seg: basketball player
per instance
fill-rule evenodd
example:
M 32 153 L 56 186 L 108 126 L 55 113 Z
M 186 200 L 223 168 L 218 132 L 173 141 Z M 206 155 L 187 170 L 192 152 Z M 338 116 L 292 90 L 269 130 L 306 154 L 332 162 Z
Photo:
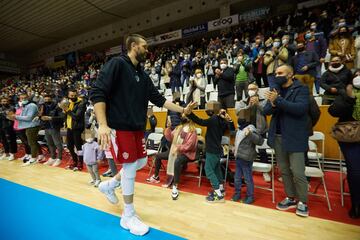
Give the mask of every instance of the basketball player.
M 100 146 L 104 149 L 109 149 L 111 141 L 111 132 L 115 137 L 115 142 L 118 148 L 117 153 L 117 161 L 123 164 L 121 171 L 111 179 L 100 184 L 99 189 L 113 205 L 119 202 L 114 190 L 121 183 L 124 205 L 124 209 L 120 223 L 121 227 L 129 231 L 135 235 L 144 235 L 149 231 L 149 227 L 141 221 L 141 220 L 136 214 L 133 203 L 134 191 L 134 186 L 136 171 L 145 166 L 147 162 L 147 156 L 145 146 L 144 131 L 146 124 L 146 117 L 148 102 L 149 101 L 159 107 L 164 107 L 172 111 L 182 113 L 191 111 L 196 103 L 190 104 L 185 108 L 166 100 L 158 91 L 147 74 L 145 73 L 140 64 L 145 61 L 147 53 L 147 42 L 143 36 L 136 34 L 132 34 L 127 37 L 126 41 L 127 55 L 122 55 L 119 57 L 115 57 L 105 64 L 100 72 L 92 90 L 90 98 L 94 105 L 95 112 L 99 126 L 98 135 Z

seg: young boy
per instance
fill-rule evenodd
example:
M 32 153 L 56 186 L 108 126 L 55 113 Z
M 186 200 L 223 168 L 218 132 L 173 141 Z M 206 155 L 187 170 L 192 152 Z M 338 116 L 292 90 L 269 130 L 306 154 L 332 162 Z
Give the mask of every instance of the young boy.
M 250 124 L 250 109 L 241 109 L 238 114 L 238 130 L 236 134 L 235 143 L 236 170 L 235 173 L 235 192 L 231 200 L 234 201 L 239 201 L 241 198 L 241 194 L 242 176 L 244 176 L 247 188 L 247 193 L 246 198 L 241 202 L 248 204 L 253 203 L 254 199 L 253 192 L 254 194 L 254 186 L 252 174 L 252 166 L 257 154 L 255 149 L 256 145 L 263 145 L 264 140 L 258 132 L 254 125 Z
M 224 196 L 225 191 L 223 183 L 224 179 L 220 167 L 220 157 L 223 150 L 221 144 L 222 137 L 224 133 L 228 126 L 228 123 L 232 121 L 230 117 L 223 108 L 220 111 L 221 105 L 219 102 L 211 101 L 206 104 L 206 112 L 209 116 L 209 119 L 199 119 L 196 115 L 192 113 L 187 117 L 197 124 L 202 126 L 206 126 L 207 130 L 205 138 L 206 140 L 206 152 L 205 169 L 206 175 L 210 182 L 214 190 L 206 197 L 206 201 L 211 202 L 209 203 L 224 202 L 225 201 Z

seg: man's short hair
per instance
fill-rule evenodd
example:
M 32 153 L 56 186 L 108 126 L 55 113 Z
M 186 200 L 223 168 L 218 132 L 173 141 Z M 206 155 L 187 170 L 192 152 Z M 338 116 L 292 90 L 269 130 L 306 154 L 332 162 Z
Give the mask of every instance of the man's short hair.
M 278 67 L 284 67 L 288 68 L 290 73 L 293 75 L 294 75 L 294 70 L 292 66 L 288 64 L 284 64 Z
M 223 61 L 227 63 L 228 63 L 228 59 L 226 58 L 224 58 L 220 60 L 220 62 Z
M 137 45 L 140 41 L 140 39 L 146 40 L 144 36 L 137 34 L 131 34 L 126 38 L 125 45 L 126 43 L 126 48 L 128 52 L 131 50 L 131 45 L 134 41 Z

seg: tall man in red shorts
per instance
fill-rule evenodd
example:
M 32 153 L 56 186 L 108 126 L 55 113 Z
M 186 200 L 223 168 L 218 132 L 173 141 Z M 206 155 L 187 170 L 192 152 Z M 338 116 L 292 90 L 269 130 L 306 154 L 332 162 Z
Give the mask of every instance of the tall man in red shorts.
M 179 112 L 189 112 L 193 107 L 191 104 L 184 108 L 167 101 L 158 91 L 147 74 L 144 72 L 139 63 L 144 62 L 148 53 L 146 40 L 142 35 L 132 34 L 127 37 L 126 41 L 127 55 L 113 58 L 104 65 L 92 89 L 90 98 L 94 105 L 95 112 L 99 126 L 98 134 L 100 145 L 103 149 L 109 148 L 111 141 L 111 134 L 115 135 L 115 141 L 118 148 L 117 155 L 117 159 L 123 166 L 120 172 L 110 180 L 103 182 L 99 185 L 99 190 L 106 195 L 107 199 L 113 204 L 118 203 L 118 199 L 115 193 L 114 189 L 121 184 L 124 203 L 124 209 L 120 223 L 121 227 L 128 230 L 133 234 L 138 235 L 144 235 L 149 231 L 149 227 L 141 221 L 135 213 L 133 202 L 135 177 L 137 171 L 146 165 L 147 161 L 144 136 L 144 132 L 146 124 L 146 114 L 149 101 L 159 107 L 164 107 L 172 111 Z

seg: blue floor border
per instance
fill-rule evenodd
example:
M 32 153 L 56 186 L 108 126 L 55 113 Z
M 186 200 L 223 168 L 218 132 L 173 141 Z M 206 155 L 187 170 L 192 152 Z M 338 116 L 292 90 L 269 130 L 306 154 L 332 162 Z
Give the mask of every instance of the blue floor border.
M 163 240 L 176 240 L 185 239 L 153 228 L 150 229 L 149 233 L 141 237 L 133 235 L 119 226 L 119 217 L 108 213 L 85 206 L 56 196 L 14 183 L 10 181 L 0 178 L 0 239 L 7 240 L 71 240 L 103 240 L 142 239 L 147 240 L 152 239 Z

